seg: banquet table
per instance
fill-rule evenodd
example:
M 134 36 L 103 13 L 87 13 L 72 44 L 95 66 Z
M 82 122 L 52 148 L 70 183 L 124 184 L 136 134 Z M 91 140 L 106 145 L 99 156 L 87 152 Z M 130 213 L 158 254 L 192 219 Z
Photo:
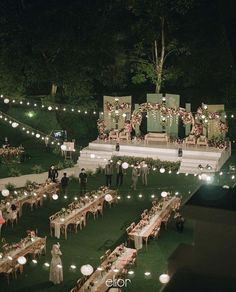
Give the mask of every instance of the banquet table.
M 96 194 L 96 198 L 91 201 L 87 202 L 85 205 L 81 205 L 79 201 L 74 209 L 69 211 L 70 212 L 60 216 L 56 216 L 53 220 L 50 220 L 50 233 L 52 237 L 53 235 L 53 228 L 54 230 L 54 236 L 58 238 L 60 238 L 60 234 L 62 229 L 64 231 L 65 239 L 67 239 L 67 231 L 68 225 L 73 223 L 77 217 L 82 216 L 84 216 L 84 220 L 86 220 L 86 214 L 92 210 L 90 209 L 92 209 L 100 204 L 103 204 L 105 200 L 105 195 L 109 194 L 115 199 L 117 193 L 113 190 L 105 190 L 107 191 L 99 193 L 98 191 Z M 55 215 L 57 214 L 50 216 L 51 217 Z M 85 197 L 87 197 L 86 194 Z
M 0 259 L 0 273 L 6 273 L 9 268 L 9 264 L 10 266 L 13 262 L 14 264 L 20 256 L 25 256 L 28 254 L 33 253 L 36 248 L 39 244 L 41 242 L 45 241 L 45 238 L 39 237 L 35 236 L 37 237 L 31 238 L 27 238 L 27 240 L 24 244 L 24 241 L 23 243 L 19 242 L 17 247 L 6 253 L 2 255 L 2 256 Z M 26 238 L 24 239 L 25 241 L 26 239 Z
M 147 246 L 147 242 L 149 237 L 157 226 L 160 226 L 162 221 L 164 217 L 171 213 L 174 208 L 180 203 L 180 198 L 179 198 L 175 196 L 167 200 L 163 201 L 163 205 L 161 210 L 157 210 L 150 218 L 148 223 L 144 226 L 140 227 L 140 224 L 137 224 L 128 234 L 129 238 L 133 239 L 134 240 L 135 248 L 137 249 L 141 249 L 143 240 L 146 242 L 146 248 Z
M 40 203 L 41 206 L 43 202 L 43 197 L 46 193 L 50 195 L 57 191 L 59 187 L 59 185 L 60 184 L 51 182 L 52 183 L 47 183 L 38 185 L 34 188 L 29 191 L 23 190 L 22 190 L 20 194 L 17 195 L 17 197 L 11 197 L 4 199 L 6 200 L 1 200 L 0 205 L 0 210 L 1 208 L 3 214 L 6 213 L 7 209 L 10 203 L 10 205 L 15 204 L 17 208 L 17 212 L 19 213 L 19 218 L 20 216 L 21 218 L 22 214 L 23 205 L 27 203 L 32 204 L 34 201 L 36 204 L 36 201 Z
M 79 292 L 88 292 L 86 291 L 96 292 L 107 291 L 109 288 L 106 283 L 107 280 L 111 280 L 116 279 L 119 274 L 125 267 L 133 258 L 134 257 L 136 257 L 137 253 L 136 249 L 135 249 L 124 247 L 124 250 L 120 256 L 116 258 L 116 259 L 112 264 L 112 265 L 108 271 L 105 268 L 107 264 L 118 251 L 119 253 L 119 248 L 118 246 L 100 266 L 100 270 L 98 269 L 92 274 L 79 290 Z

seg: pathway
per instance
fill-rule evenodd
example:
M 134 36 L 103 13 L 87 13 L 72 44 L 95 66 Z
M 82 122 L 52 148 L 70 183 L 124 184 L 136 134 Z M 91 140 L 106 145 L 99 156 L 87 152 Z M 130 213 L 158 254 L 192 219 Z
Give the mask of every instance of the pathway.
M 14 184 L 16 188 L 24 187 L 26 183 L 27 180 L 34 182 L 40 183 L 44 183 L 48 176 L 48 172 L 43 172 L 45 173 L 35 174 L 30 174 L 24 175 L 17 177 L 9 177 L 1 179 L 0 180 L 0 190 L 4 189 L 6 184 L 10 183 Z M 78 164 L 71 168 L 68 168 L 57 171 L 59 172 L 59 179 L 62 177 L 64 172 L 66 172 L 68 176 L 75 175 L 73 176 L 78 176 L 80 169 L 78 165 Z

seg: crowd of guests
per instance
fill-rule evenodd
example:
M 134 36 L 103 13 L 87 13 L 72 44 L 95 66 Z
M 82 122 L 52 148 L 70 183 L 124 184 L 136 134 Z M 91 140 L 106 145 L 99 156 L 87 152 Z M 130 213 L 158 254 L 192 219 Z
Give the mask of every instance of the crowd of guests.
M 114 166 L 111 161 L 112 160 L 108 160 L 107 164 L 105 166 L 105 178 L 106 186 L 111 187 L 112 185 L 112 180 L 113 174 L 115 174 L 116 186 L 117 187 L 122 186 L 123 182 L 123 178 L 126 173 L 126 171 L 122 166 L 123 162 L 122 160 L 118 160 L 118 161 Z M 148 186 L 148 182 L 149 168 L 145 161 L 140 161 L 142 162 L 138 162 L 133 166 L 131 176 L 131 189 L 136 190 L 139 177 L 141 177 L 143 186 Z

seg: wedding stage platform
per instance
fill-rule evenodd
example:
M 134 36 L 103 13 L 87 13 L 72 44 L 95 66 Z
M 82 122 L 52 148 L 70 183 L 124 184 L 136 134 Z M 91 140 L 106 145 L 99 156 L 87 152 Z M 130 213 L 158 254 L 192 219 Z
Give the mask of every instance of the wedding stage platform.
M 180 161 L 180 165 L 179 172 L 192 174 L 200 172 L 199 167 L 200 163 L 204 167 L 209 164 L 212 168 L 211 172 L 218 172 L 223 165 L 231 155 L 231 145 L 226 149 L 219 149 L 211 147 L 192 145 L 180 145 L 176 143 L 169 142 L 165 143 L 159 142 L 145 144 L 144 141 L 134 143 L 130 142 L 120 142 L 120 151 L 115 150 L 116 141 L 107 141 L 95 140 L 97 141 L 90 142 L 88 146 L 82 149 L 78 160 L 79 168 L 83 168 L 94 171 L 99 167 L 104 167 L 108 160 L 113 156 L 132 156 L 136 157 L 158 159 L 162 161 L 168 161 L 175 162 Z M 178 148 L 182 148 L 182 157 L 178 157 Z

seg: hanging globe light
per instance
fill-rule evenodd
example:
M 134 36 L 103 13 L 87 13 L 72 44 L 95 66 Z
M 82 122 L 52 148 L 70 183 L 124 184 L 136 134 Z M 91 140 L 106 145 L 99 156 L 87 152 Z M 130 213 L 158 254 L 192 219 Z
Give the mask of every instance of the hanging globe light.
M 5 197 L 9 196 L 10 193 L 8 189 L 4 189 L 0 192 L 3 194 L 1 195 Z

